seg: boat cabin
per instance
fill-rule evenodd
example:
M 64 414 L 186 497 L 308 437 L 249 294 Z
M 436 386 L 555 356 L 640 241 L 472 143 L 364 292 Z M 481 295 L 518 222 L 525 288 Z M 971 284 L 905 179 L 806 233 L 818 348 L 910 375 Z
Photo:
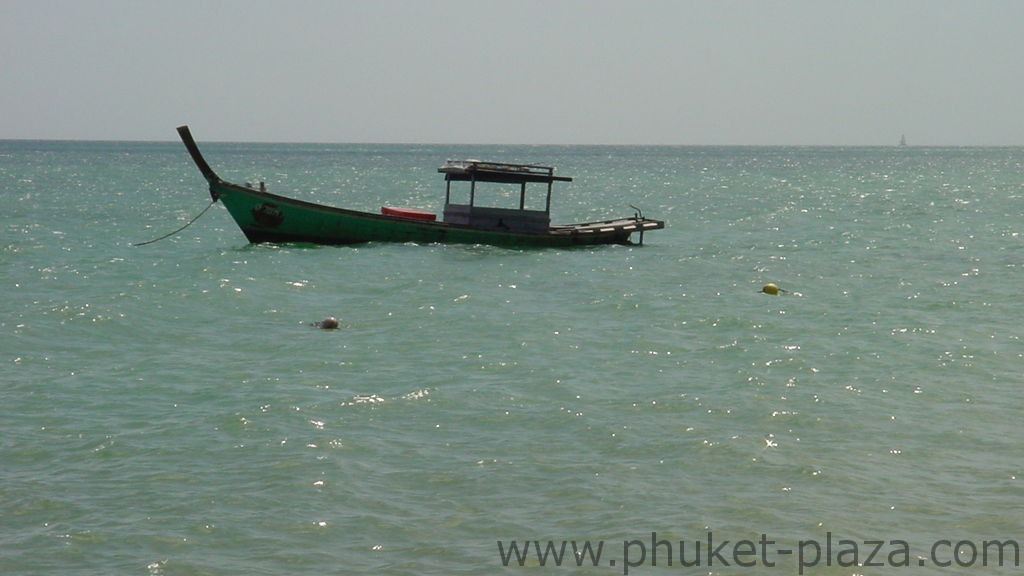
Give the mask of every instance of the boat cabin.
M 555 176 L 553 167 L 533 165 L 486 162 L 475 160 L 450 161 L 438 168 L 438 172 L 445 174 L 446 192 L 443 220 L 447 223 L 483 228 L 505 230 L 513 232 L 547 232 L 550 227 L 550 211 L 552 186 L 555 181 L 572 181 L 571 177 Z M 477 196 L 485 188 L 491 189 L 499 187 L 494 185 L 518 185 L 518 207 L 481 206 L 477 204 Z M 528 183 L 546 184 L 546 192 L 543 209 L 527 209 L 526 189 Z M 452 202 L 452 182 L 469 182 L 468 203 Z

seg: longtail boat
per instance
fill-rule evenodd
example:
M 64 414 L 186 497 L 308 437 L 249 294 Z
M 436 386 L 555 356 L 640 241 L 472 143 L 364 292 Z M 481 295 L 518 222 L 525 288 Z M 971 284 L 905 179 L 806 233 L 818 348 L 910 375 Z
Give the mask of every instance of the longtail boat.
M 562 225 L 550 225 L 551 190 L 554 182 L 569 182 L 573 178 L 556 175 L 553 167 L 525 164 L 486 162 L 477 160 L 449 161 L 437 169 L 444 175 L 446 190 L 443 219 L 438 221 L 435 214 L 415 209 L 384 206 L 379 214 L 320 205 L 267 192 L 262 183 L 257 187 L 232 183 L 221 179 L 205 160 L 187 126 L 179 126 L 177 130 L 192 159 L 207 182 L 212 199 L 222 203 L 250 242 L 300 242 L 322 244 L 348 244 L 370 242 L 461 243 L 509 246 L 531 246 L 552 247 L 603 244 L 629 244 L 635 232 L 642 245 L 644 232 L 664 228 L 664 221 L 647 218 L 637 209 L 633 216 L 604 221 Z M 519 208 L 483 206 L 476 201 L 485 186 L 519 186 Z M 543 210 L 526 208 L 526 184 L 546 184 L 547 192 Z M 468 203 L 453 202 L 452 182 L 469 184 Z

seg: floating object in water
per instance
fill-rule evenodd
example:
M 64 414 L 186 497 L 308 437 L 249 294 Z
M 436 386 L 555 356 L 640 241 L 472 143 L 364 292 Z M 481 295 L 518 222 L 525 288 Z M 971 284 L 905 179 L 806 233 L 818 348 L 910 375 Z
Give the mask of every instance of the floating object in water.
M 314 323 L 314 326 L 324 329 L 335 329 L 339 328 L 339 322 L 334 316 L 330 316 L 322 320 Z
M 776 284 L 772 283 L 767 283 L 762 288 L 761 292 L 772 295 L 776 295 L 781 292 L 785 292 L 785 290 L 779 288 Z

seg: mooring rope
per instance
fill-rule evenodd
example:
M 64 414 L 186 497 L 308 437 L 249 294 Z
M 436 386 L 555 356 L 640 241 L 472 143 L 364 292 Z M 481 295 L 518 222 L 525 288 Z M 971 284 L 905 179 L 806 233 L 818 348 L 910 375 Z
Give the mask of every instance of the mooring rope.
M 151 244 L 179 233 L 192 224 L 202 216 L 216 203 L 217 199 L 215 199 L 197 215 L 183 226 L 169 233 L 155 239 L 144 242 L 132 244 L 132 246 L 141 246 Z

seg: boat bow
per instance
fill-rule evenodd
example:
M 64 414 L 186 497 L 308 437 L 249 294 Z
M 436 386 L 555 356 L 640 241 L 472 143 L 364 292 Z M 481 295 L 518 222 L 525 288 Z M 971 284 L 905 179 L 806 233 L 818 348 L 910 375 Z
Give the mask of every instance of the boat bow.
M 187 150 L 201 173 L 211 186 L 210 191 L 211 196 L 214 200 L 218 200 L 218 196 L 213 185 L 222 181 L 219 177 L 207 162 L 201 153 L 187 125 L 182 125 L 176 129 Z

